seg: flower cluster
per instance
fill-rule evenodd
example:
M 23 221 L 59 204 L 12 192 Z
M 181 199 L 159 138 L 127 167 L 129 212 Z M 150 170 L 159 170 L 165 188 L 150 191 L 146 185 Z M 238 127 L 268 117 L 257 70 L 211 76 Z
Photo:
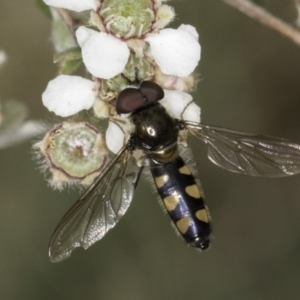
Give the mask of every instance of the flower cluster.
M 91 80 L 78 76 L 62 74 L 50 81 L 42 96 L 43 104 L 52 112 L 61 117 L 71 117 L 74 123 L 74 116 L 80 112 L 86 110 L 91 111 L 98 119 L 108 119 L 106 134 L 106 145 L 111 152 L 117 153 L 129 136 L 130 130 L 127 116 L 119 115 L 115 112 L 114 101 L 121 90 L 128 86 L 128 79 L 134 81 L 138 69 L 138 79 L 155 81 L 164 89 L 165 97 L 161 102 L 171 116 L 196 122 L 200 122 L 200 109 L 193 101 L 191 96 L 186 93 L 192 90 L 195 84 L 194 71 L 200 59 L 201 50 L 196 29 L 190 25 L 181 25 L 178 29 L 165 28 L 175 17 L 174 9 L 168 5 L 164 4 L 164 0 L 44 0 L 46 4 L 55 8 L 61 8 L 80 13 L 89 12 L 89 19 L 86 26 L 79 26 L 74 33 L 78 44 L 81 48 L 82 60 L 87 70 L 91 75 Z M 58 160 L 54 163 L 52 154 L 46 150 L 57 146 L 51 142 L 54 128 L 39 145 L 40 150 L 44 153 L 48 162 L 57 169 L 63 170 L 64 174 L 68 173 Z M 86 146 L 85 132 L 83 129 L 81 137 L 77 135 L 63 140 L 68 150 L 73 143 L 83 153 Z M 75 129 L 71 127 L 59 125 L 63 132 Z M 93 168 L 99 169 L 97 164 L 90 169 L 86 170 L 86 175 L 93 173 Z M 73 160 L 74 169 L 86 169 L 81 165 L 77 166 Z M 72 178 L 84 178 L 84 175 L 72 174 Z M 93 153 L 90 148 L 88 152 Z

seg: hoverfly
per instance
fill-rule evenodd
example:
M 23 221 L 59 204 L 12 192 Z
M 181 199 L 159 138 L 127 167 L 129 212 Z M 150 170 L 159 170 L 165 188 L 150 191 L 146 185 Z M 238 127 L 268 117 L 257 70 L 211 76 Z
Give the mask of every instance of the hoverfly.
M 206 144 L 209 158 L 214 164 L 233 172 L 256 176 L 278 177 L 292 175 L 300 172 L 300 146 L 283 139 L 275 137 L 251 134 L 172 118 L 158 100 L 164 99 L 164 90 L 157 84 L 150 81 L 143 81 L 137 88 L 129 87 L 121 91 L 116 101 L 116 110 L 117 114 L 126 113 L 131 113 L 130 118 L 134 128 L 128 141 L 108 164 L 103 171 L 94 182 L 71 208 L 59 223 L 50 241 L 49 254 L 51 261 L 57 262 L 69 257 L 75 248 L 80 247 L 86 249 L 102 238 L 122 218 L 129 206 L 133 197 L 135 188 L 143 171 L 143 167 L 138 167 L 132 154 L 137 150 L 142 150 L 147 161 L 159 195 L 172 221 L 188 245 L 204 250 L 209 247 L 212 231 L 209 216 L 199 187 L 191 171 L 178 152 L 178 137 L 180 131 L 188 131 Z

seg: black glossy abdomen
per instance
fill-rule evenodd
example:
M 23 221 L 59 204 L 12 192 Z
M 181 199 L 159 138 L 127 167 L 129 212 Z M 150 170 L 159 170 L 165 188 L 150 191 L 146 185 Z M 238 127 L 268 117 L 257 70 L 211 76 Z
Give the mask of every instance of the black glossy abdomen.
M 205 207 L 201 192 L 195 181 L 195 179 L 181 157 L 177 157 L 173 162 L 165 164 L 157 165 L 153 163 L 151 167 L 151 171 L 159 194 L 164 204 L 169 215 L 186 242 L 192 246 L 203 249 L 208 248 L 211 234 L 211 227 L 207 211 Z

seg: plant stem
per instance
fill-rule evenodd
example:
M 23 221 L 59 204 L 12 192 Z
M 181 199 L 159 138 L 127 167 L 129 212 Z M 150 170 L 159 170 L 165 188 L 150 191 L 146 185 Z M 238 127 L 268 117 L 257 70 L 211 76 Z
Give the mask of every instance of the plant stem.
M 264 9 L 259 6 L 248 0 L 221 0 L 224 2 L 234 7 L 243 13 L 263 24 L 287 37 L 299 46 L 300 46 L 300 31 L 269 13 Z

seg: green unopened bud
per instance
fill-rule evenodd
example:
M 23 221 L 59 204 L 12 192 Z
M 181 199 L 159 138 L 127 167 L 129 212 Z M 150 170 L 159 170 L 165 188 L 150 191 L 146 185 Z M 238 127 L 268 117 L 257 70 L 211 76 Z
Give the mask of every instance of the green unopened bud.
M 42 141 L 36 144 L 35 147 L 39 149 L 45 157 L 52 176 L 49 183 L 55 188 L 61 189 L 65 185 L 70 185 L 76 183 L 87 185 L 91 184 L 96 176 L 102 171 L 108 160 L 108 151 L 102 134 L 91 124 L 84 122 L 75 123 L 73 122 L 63 122 L 49 131 Z

